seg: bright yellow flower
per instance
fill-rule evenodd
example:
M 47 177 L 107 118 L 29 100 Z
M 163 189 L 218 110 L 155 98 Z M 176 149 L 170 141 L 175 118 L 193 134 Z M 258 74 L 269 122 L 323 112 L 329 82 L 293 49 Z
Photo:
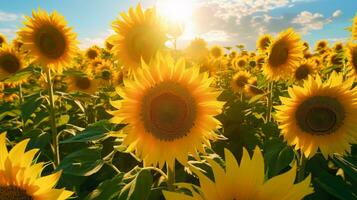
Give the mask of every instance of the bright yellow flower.
M 317 68 L 316 64 L 313 60 L 309 59 L 301 62 L 299 66 L 294 70 L 294 79 L 297 81 L 301 81 L 307 79 L 309 75 L 315 75 L 317 72 Z
M 223 47 L 219 46 L 220 45 L 216 45 L 212 47 L 211 47 L 210 51 L 210 55 L 214 58 L 217 59 L 221 58 L 224 54 L 224 50 Z
M 0 80 L 3 80 L 14 74 L 24 68 L 24 63 L 22 55 L 15 50 L 15 49 L 10 47 L 6 45 L 2 46 L 4 47 L 0 47 Z
M 231 82 L 231 86 L 233 90 L 233 91 L 238 93 L 243 91 L 245 87 L 248 82 L 248 81 L 251 76 L 249 72 L 245 71 L 239 71 L 233 76 Z
M 93 60 L 99 57 L 100 55 L 100 51 L 99 47 L 95 46 L 91 46 L 93 47 L 88 48 L 85 53 L 86 58 L 90 60 Z
M 319 40 L 321 41 L 316 42 L 315 47 L 315 51 L 317 51 L 321 53 L 322 52 L 327 49 L 328 49 L 328 41 L 324 40 Z
M 24 152 L 29 141 L 29 139 L 24 140 L 15 145 L 9 153 L 6 146 L 6 134 L 4 133 L 0 135 L 0 199 L 13 200 L 63 200 L 68 198 L 74 193 L 63 189 L 53 189 L 61 175 L 61 171 L 56 173 L 41 177 L 41 173 L 44 167 L 45 163 L 41 162 L 42 163 L 32 164 L 34 157 L 38 151 L 38 149 L 34 149 Z
M 72 76 L 67 77 L 68 90 L 71 92 L 83 92 L 89 94 L 95 94 L 98 90 L 100 86 L 99 82 L 95 79 L 90 76 L 89 75 L 85 76 L 72 75 Z
M 204 39 L 200 38 L 197 38 L 193 40 L 185 50 L 185 53 L 187 57 L 195 61 L 196 62 L 200 63 L 206 60 L 209 54 L 209 51 L 207 47 L 207 44 Z
M 263 67 L 263 72 L 266 77 L 270 80 L 274 80 L 274 81 L 282 79 L 286 79 L 291 76 L 293 69 L 298 65 L 300 61 L 303 57 L 303 50 L 304 48 L 300 40 L 300 36 L 295 33 L 293 29 L 288 29 L 287 31 L 281 32 L 277 39 L 274 40 L 269 47 L 265 65 Z
M 354 78 L 343 81 L 343 75 L 333 72 L 330 77 L 326 82 L 322 82 L 320 76 L 317 75 L 315 79 L 311 77 L 304 83 L 303 87 L 298 86 L 294 86 L 288 89 L 290 98 L 280 97 L 282 104 L 281 106 L 276 106 L 277 111 L 276 118 L 280 125 L 281 133 L 290 145 L 295 145 L 295 149 L 300 149 L 304 153 L 306 157 L 311 157 L 316 153 L 319 148 L 325 158 L 335 153 L 345 154 L 346 151 L 350 153 L 350 143 L 357 143 L 357 125 L 354 120 L 357 119 L 357 88 L 352 88 Z
M 264 200 L 268 199 L 281 200 L 295 200 L 302 199 L 307 195 L 313 193 L 313 189 L 310 185 L 310 176 L 304 180 L 294 185 L 296 173 L 296 167 L 295 165 L 288 171 L 278 176 L 272 178 L 265 181 L 264 164 L 264 159 L 260 149 L 257 146 L 251 159 L 248 153 L 244 148 L 241 161 L 239 166 L 233 154 L 229 150 L 225 149 L 225 168 L 223 168 L 215 161 L 211 158 L 206 158 L 211 167 L 214 175 L 214 182 L 200 171 L 196 169 L 192 169 L 198 177 L 200 182 L 200 187 L 196 186 L 194 188 L 189 186 L 183 186 L 187 189 L 190 190 L 193 196 L 189 196 L 185 194 L 166 191 L 163 191 L 166 200 L 245 200 L 249 199 L 254 200 Z
M 142 59 L 146 62 L 148 62 L 154 57 L 158 50 L 162 48 L 167 40 L 166 35 L 166 29 L 163 24 L 162 21 L 156 13 L 155 8 L 150 8 L 143 11 L 139 3 L 136 9 L 130 8 L 128 13 L 121 13 L 121 18 L 113 22 L 112 27 L 116 33 L 112 40 L 114 46 L 113 51 L 117 56 L 125 67 L 130 69 L 134 69 L 140 66 L 141 60 Z
M 32 14 L 32 18 L 27 16 L 26 17 L 26 21 L 24 23 L 25 27 L 18 32 L 19 38 L 23 43 L 24 50 L 28 50 L 35 58 L 36 62 L 40 63 L 44 67 L 48 67 L 54 70 L 61 72 L 63 68 L 70 64 L 71 60 L 77 49 L 76 35 L 72 31 L 72 29 L 68 27 L 65 20 L 63 16 L 59 15 L 56 11 L 50 14 L 43 10 L 39 9 L 37 12 L 33 11 Z
M 257 79 L 256 77 L 252 77 L 250 78 L 249 78 L 248 82 L 245 86 L 244 91 L 247 96 L 252 97 L 256 95 L 264 93 L 262 92 L 264 91 L 258 88 Z
M 142 67 L 134 73 L 134 80 L 124 80 L 125 87 L 118 91 L 123 100 L 111 102 L 113 106 L 119 110 L 109 112 L 114 116 L 110 121 L 114 123 L 122 123 L 129 124 L 124 128 L 123 143 L 129 152 L 135 151 L 136 155 L 144 161 L 144 166 L 159 164 L 160 169 L 166 162 L 170 168 L 174 167 L 174 160 L 178 160 L 181 164 L 186 165 L 189 154 L 197 155 L 198 152 L 204 153 L 203 144 L 210 146 L 209 140 L 217 139 L 217 134 L 213 131 L 220 126 L 220 122 L 213 117 L 220 113 L 224 103 L 216 100 L 220 93 L 213 88 L 209 87 L 214 78 L 208 78 L 207 73 L 200 74 L 197 67 L 186 68 L 184 60 L 181 59 L 175 63 L 171 57 L 158 55 L 154 62 L 147 65 L 143 62 Z M 122 136 L 118 132 L 118 137 Z
M 351 67 L 354 73 L 355 76 L 357 73 L 357 44 L 352 44 L 351 42 L 348 46 L 347 52 L 347 56 L 349 63 L 350 69 Z
M 273 39 L 271 35 L 267 34 L 263 34 L 265 35 L 261 35 L 257 41 L 256 44 L 257 49 L 258 49 L 263 52 L 267 50 L 269 46 Z

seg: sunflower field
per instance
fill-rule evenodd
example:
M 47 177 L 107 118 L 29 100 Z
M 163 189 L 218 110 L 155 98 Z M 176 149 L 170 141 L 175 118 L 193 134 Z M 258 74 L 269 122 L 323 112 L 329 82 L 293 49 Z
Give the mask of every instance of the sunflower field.
M 138 4 L 118 16 L 111 26 L 114 34 L 107 38 L 103 47 L 93 46 L 85 50 L 78 48 L 77 36 L 61 14 L 40 9 L 34 10 L 30 16 L 26 16 L 14 39 L 10 41 L 0 32 L 0 200 L 60 200 L 69 199 L 102 200 L 297 200 L 357 199 L 357 39 L 357 15 L 349 28 L 350 37 L 346 43 L 338 42 L 329 45 L 326 39 L 313 44 L 302 41 L 301 36 L 291 27 L 276 35 L 262 35 L 256 39 L 256 51 L 247 51 L 243 45 L 224 47 L 219 45 L 209 46 L 203 38 L 197 37 L 184 48 L 176 48 L 176 42 L 185 28 L 181 23 L 169 23 L 152 7 L 144 9 Z

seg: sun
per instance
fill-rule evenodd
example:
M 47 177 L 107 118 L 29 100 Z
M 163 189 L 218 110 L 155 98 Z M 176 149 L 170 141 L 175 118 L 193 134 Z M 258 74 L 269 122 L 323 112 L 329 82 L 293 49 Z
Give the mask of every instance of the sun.
M 159 15 L 164 17 L 169 21 L 173 22 L 177 22 L 186 24 L 187 23 L 192 19 L 192 17 L 194 10 L 195 5 L 193 0 L 179 0 L 181 1 L 173 0 L 158 0 L 156 4 L 157 10 L 159 14 Z

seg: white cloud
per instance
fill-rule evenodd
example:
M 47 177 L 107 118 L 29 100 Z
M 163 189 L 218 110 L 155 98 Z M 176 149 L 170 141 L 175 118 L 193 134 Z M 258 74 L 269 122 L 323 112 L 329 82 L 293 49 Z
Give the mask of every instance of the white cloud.
M 19 17 L 17 14 L 4 12 L 2 11 L 0 11 L 0 22 L 10 21 L 14 21 L 18 19 Z
M 232 17 L 237 19 L 238 24 L 242 17 L 250 15 L 254 13 L 261 12 L 266 12 L 278 8 L 291 5 L 294 0 L 244 0 L 246 1 L 238 0 L 209 0 L 204 2 L 199 6 L 214 6 L 216 12 L 212 14 L 222 19 L 227 20 Z
M 336 10 L 332 15 L 332 17 L 336 18 L 342 15 L 342 11 L 340 10 Z
M 327 24 L 331 23 L 334 19 L 338 17 L 342 14 L 341 10 L 335 10 L 330 17 L 326 18 L 320 13 L 312 13 L 307 11 L 303 11 L 296 16 L 291 22 L 292 24 L 296 24 L 300 26 L 299 32 L 300 32 L 305 35 L 310 33 L 311 31 L 316 30 L 321 30 Z
M 222 30 L 214 30 L 210 31 L 201 35 L 201 37 L 205 39 L 208 42 L 226 42 L 230 41 L 231 37 L 232 36 L 228 33 Z
M 346 37 L 343 37 L 339 38 L 330 38 L 326 40 L 333 43 L 336 42 L 340 42 L 345 43 L 351 38 Z
M 17 29 L 13 28 L 0 28 L 0 33 L 4 34 L 7 38 L 9 40 L 15 37 Z
M 108 37 L 114 33 L 114 31 L 110 29 L 105 32 L 98 34 L 98 36 L 90 37 L 79 38 L 79 45 L 80 49 L 86 49 L 94 45 L 101 46 L 101 47 L 103 46 L 105 41 Z

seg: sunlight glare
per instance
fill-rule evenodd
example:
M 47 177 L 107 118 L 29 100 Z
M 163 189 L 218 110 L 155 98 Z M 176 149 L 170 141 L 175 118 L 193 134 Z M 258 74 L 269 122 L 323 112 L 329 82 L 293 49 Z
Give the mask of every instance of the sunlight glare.
M 160 15 L 165 17 L 169 21 L 175 22 L 186 23 L 192 18 L 192 16 L 194 9 L 194 1 L 192 0 L 158 0 L 156 6 L 158 11 Z

